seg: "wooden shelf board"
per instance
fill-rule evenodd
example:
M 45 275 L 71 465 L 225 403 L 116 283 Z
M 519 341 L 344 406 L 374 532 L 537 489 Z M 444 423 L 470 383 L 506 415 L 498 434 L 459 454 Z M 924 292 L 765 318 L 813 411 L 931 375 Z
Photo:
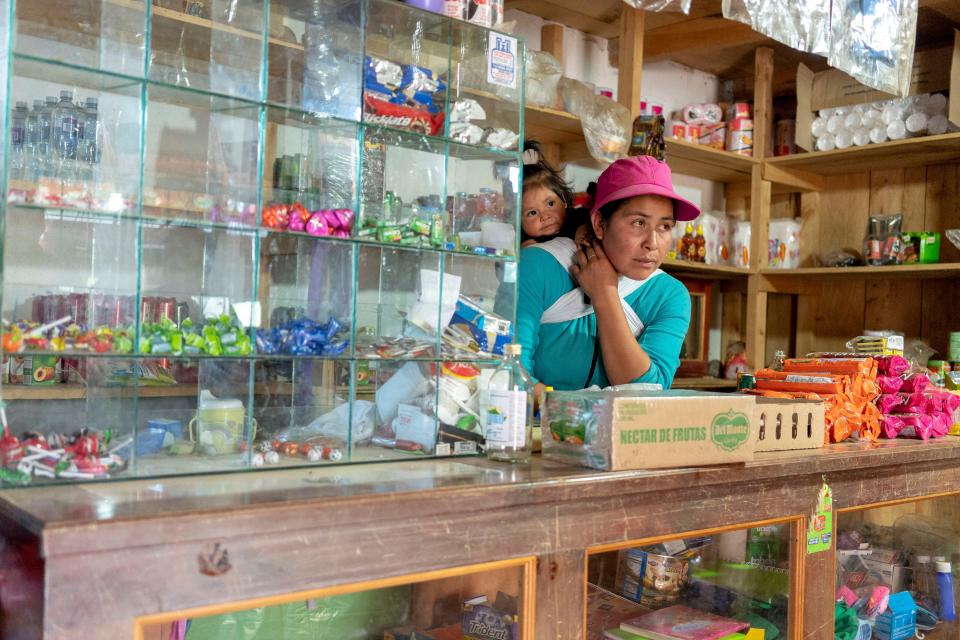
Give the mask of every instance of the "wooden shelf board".
M 525 137 L 546 144 L 565 144 L 582 142 L 584 138 L 580 119 L 576 116 L 565 111 L 528 104 L 525 111 L 524 128 Z
M 725 265 L 715 265 L 696 262 L 677 260 L 665 260 L 662 265 L 663 270 L 672 274 L 690 275 L 695 277 L 721 279 L 728 279 L 745 277 L 751 274 L 750 269 Z
M 745 156 L 679 140 L 668 139 L 666 145 L 667 161 L 673 172 L 721 182 L 745 182 L 751 179 L 752 171 L 759 161 L 751 156 Z
M 898 169 L 960 161 L 960 133 L 950 133 L 941 135 L 909 139 L 824 152 L 811 152 L 773 158 L 764 161 L 771 166 L 787 169 L 796 169 L 820 175 L 838 175 L 864 172 L 883 169 Z
M 788 269 L 766 269 L 761 271 L 761 275 L 770 278 L 866 278 L 875 279 L 898 278 L 916 278 L 925 279 L 948 278 L 960 276 L 960 263 L 940 263 L 936 264 L 918 264 L 883 266 L 845 267 L 823 267 Z
M 737 381 L 726 379 L 707 376 L 708 377 L 686 378 L 678 377 L 673 380 L 671 387 L 675 389 L 717 390 L 734 390 L 737 386 Z

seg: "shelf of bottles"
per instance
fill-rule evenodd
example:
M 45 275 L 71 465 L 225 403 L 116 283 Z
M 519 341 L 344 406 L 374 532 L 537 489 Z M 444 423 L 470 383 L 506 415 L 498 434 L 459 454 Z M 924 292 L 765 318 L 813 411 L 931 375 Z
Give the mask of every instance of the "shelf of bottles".
M 514 321 L 524 45 L 508 36 L 389 0 L 285 0 L 212 3 L 195 0 L 94 0 L 87 2 L 0 0 L 0 63 L 7 72 L 0 91 L 6 115 L 4 131 L 3 396 L 6 406 L 0 470 L 4 484 L 147 476 L 477 452 L 480 442 L 478 387 L 500 360 Z

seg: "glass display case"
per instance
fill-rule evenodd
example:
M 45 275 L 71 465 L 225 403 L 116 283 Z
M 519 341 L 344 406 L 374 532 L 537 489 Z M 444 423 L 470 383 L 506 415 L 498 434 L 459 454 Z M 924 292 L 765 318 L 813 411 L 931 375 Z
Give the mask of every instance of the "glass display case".
M 523 43 L 512 37 L 389 0 L 241 0 L 224 4 L 187 0 L 97 0 L 86 2 L 0 0 L 0 64 L 7 73 L 0 92 L 6 115 L 2 146 L 4 199 L 2 396 L 5 406 L 0 465 L 3 485 L 168 475 L 301 464 L 327 464 L 399 457 L 477 453 L 482 442 L 480 396 L 513 331 L 523 103 Z
M 696 637 L 750 637 L 750 630 L 759 630 L 763 638 L 791 638 L 790 594 L 795 576 L 798 522 L 784 522 L 658 542 L 649 544 L 588 553 L 586 618 L 588 639 L 649 637 L 651 633 L 686 638 L 681 628 L 696 629 Z

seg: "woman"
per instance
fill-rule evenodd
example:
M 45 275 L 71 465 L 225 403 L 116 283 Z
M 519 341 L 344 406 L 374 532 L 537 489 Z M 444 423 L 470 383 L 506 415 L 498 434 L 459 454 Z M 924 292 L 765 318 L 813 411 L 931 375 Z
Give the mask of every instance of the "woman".
M 523 346 L 522 361 L 538 384 L 538 392 L 544 384 L 561 390 L 642 382 L 660 384 L 668 388 L 679 365 L 679 356 L 690 318 L 690 296 L 682 283 L 658 269 L 671 245 L 671 232 L 677 221 L 694 220 L 700 213 L 696 206 L 674 193 L 669 166 L 650 157 L 642 156 L 618 160 L 601 174 L 589 220 L 596 239 L 579 249 L 571 239 L 560 238 L 524 249 L 520 259 L 517 340 Z

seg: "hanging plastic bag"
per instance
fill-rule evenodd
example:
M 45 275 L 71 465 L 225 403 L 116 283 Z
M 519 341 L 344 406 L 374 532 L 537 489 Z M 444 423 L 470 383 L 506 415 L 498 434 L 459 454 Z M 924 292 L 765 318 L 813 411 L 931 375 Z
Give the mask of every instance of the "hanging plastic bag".
M 581 115 L 582 126 L 588 149 L 592 157 L 599 162 L 610 163 L 625 156 L 629 147 L 631 126 L 630 111 L 624 106 L 604 96 L 593 96 L 592 104 Z
M 842 70 L 869 87 L 903 97 L 909 94 L 916 34 L 918 0 L 832 0 L 832 39 L 828 62 L 832 67 Z
M 723 0 L 722 9 L 724 18 L 741 22 L 750 26 L 755 30 L 796 49 L 827 56 L 830 50 L 830 20 L 831 0 Z
M 545 52 L 527 49 L 526 54 L 526 73 L 525 96 L 527 103 L 532 104 L 551 107 L 558 102 L 558 86 L 562 73 L 562 67 L 559 61 L 553 56 Z
M 674 12 L 681 12 L 688 15 L 690 11 L 692 0 L 623 0 L 626 4 L 634 8 L 655 12 L 667 11 Z

